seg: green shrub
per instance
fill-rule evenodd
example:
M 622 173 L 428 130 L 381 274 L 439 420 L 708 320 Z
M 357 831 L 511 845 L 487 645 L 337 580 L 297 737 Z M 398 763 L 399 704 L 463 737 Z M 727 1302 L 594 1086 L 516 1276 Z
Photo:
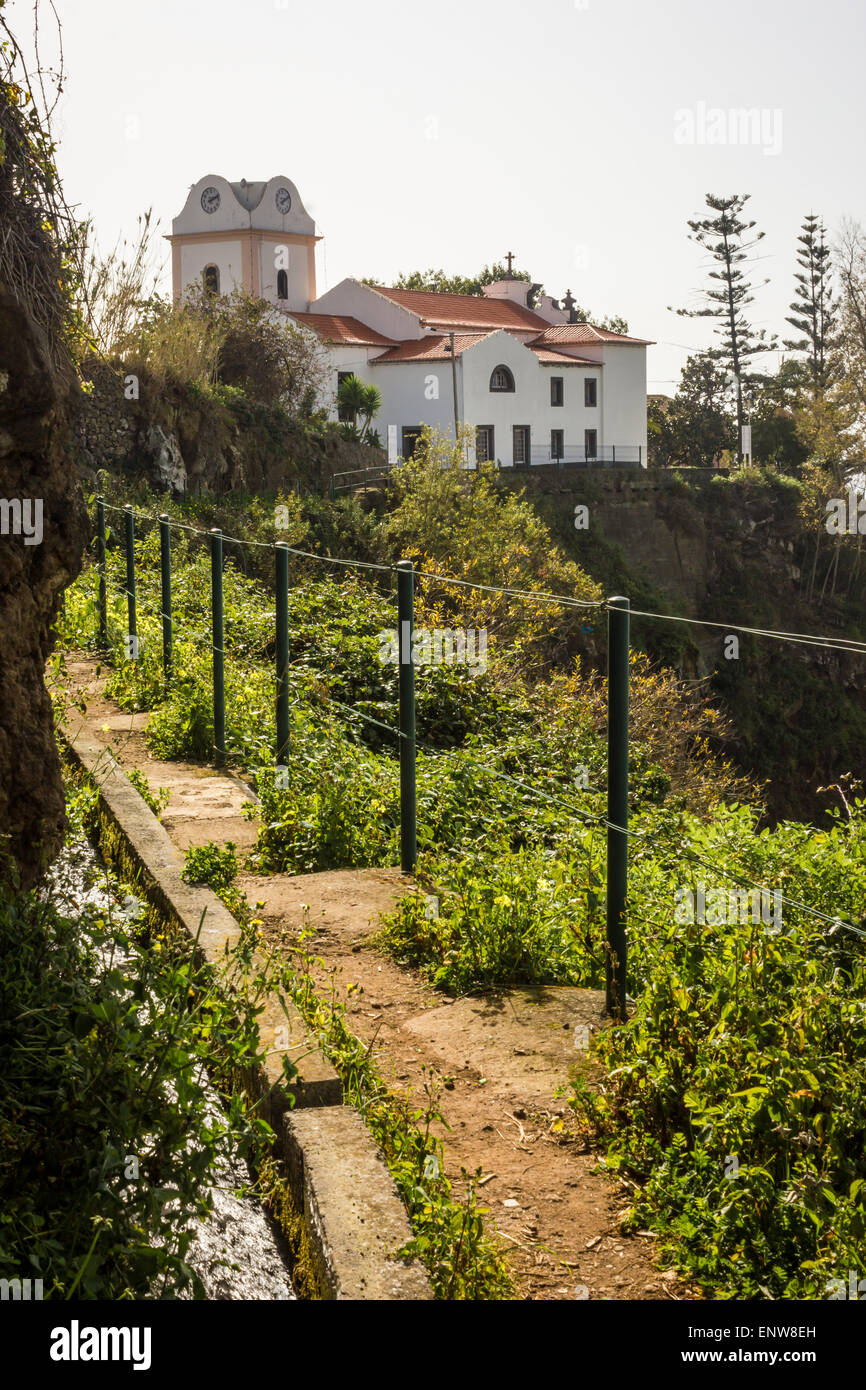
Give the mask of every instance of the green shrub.
M 170 792 L 164 788 L 160 788 L 154 793 L 146 776 L 140 769 L 134 768 L 126 772 L 129 780 L 153 813 L 159 818 L 162 812 L 168 804 L 170 797 Z
M 103 911 L 87 906 L 77 920 L 66 918 L 33 895 L 0 898 L 0 1118 L 0 1277 L 43 1279 L 45 1297 L 99 1299 L 174 1297 L 188 1289 L 203 1298 L 201 1282 L 187 1263 L 192 1220 L 206 1216 L 219 1162 L 245 1154 L 271 1134 L 263 1122 L 249 1117 L 231 1085 L 232 1070 L 260 1054 L 254 1010 L 225 1000 L 208 977 L 158 933 L 149 942 L 133 940 L 127 928 Z M 215 1117 L 206 1066 L 221 1089 L 225 1115 Z
M 438 863 L 430 869 L 430 881 L 448 883 L 439 894 L 410 893 L 401 899 L 395 911 L 384 918 L 381 941 L 398 960 L 421 968 L 436 986 L 460 994 L 491 986 L 558 984 L 598 985 L 603 973 L 603 937 L 595 875 L 581 860 L 522 850 L 513 854 L 507 844 L 490 844 L 485 855 L 479 853 L 458 862 Z
M 287 785 L 280 785 L 275 773 L 263 777 L 259 786 L 260 806 L 249 811 L 260 816 L 260 828 L 253 861 L 269 871 L 298 873 L 350 867 L 360 868 L 387 865 L 399 860 L 399 768 L 392 761 L 378 758 L 353 742 L 332 722 L 322 725 L 309 720 L 295 725 L 286 770 Z
M 244 892 L 234 884 L 240 867 L 236 855 L 236 846 L 231 840 L 222 845 L 211 842 L 204 846 L 191 846 L 186 850 L 185 864 L 182 876 L 184 881 L 192 885 L 204 884 L 210 887 L 221 899 L 241 924 L 248 924 L 252 916 Z
M 719 811 L 712 828 L 683 825 L 675 849 L 637 859 L 632 886 L 637 1010 L 628 1025 L 602 1034 L 595 1053 L 610 1074 L 601 1095 L 581 1081 L 572 1104 L 609 1143 L 609 1163 L 628 1171 L 642 1185 L 630 1223 L 661 1230 L 669 1256 L 717 1297 L 821 1298 L 829 1281 L 859 1267 L 866 1230 L 866 1008 L 866 953 L 863 939 L 786 903 L 780 925 L 735 920 L 716 926 L 677 923 L 672 907 L 677 884 L 704 879 L 708 891 L 733 885 L 702 865 L 688 865 L 690 848 L 789 898 L 856 923 L 866 911 L 866 804 L 858 803 L 849 824 L 838 819 L 828 834 L 791 823 L 757 836 L 748 811 Z

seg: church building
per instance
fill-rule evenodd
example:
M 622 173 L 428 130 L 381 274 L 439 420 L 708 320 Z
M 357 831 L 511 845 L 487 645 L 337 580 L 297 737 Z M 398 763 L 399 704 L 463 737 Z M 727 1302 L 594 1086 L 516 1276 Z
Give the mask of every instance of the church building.
M 316 244 L 321 240 L 294 184 L 284 176 L 253 184 L 209 175 L 191 187 L 186 204 L 172 226 L 173 293 L 179 299 L 193 283 L 227 295 L 238 288 L 267 301 L 326 345 L 333 374 L 324 405 L 337 418 L 336 392 L 341 378 L 352 374 L 381 391 L 382 408 L 374 424 L 393 459 L 409 457 L 423 424 L 453 435 L 456 422 L 473 426 L 477 460 L 497 460 L 505 468 L 552 463 L 647 467 L 647 341 L 577 321 L 570 292 L 562 305 L 524 280 L 509 278 L 485 287 L 481 296 L 435 293 L 369 286 L 349 277 L 319 297 L 316 282 Z

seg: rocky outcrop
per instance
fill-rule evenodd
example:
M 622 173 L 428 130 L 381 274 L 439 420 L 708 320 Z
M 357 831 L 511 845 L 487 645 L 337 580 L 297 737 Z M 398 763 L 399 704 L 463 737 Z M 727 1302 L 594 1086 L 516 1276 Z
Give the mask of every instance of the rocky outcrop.
M 73 449 L 82 479 L 95 489 L 101 471 L 137 482 L 143 479 L 156 491 L 175 495 L 238 492 L 271 494 L 296 488 L 324 495 L 333 474 L 381 464 L 382 452 L 341 439 L 335 428 L 321 430 L 302 419 L 291 417 L 277 406 L 256 403 L 229 389 L 222 398 L 178 381 L 155 379 L 146 370 L 131 371 L 121 364 L 90 357 L 81 367 L 88 384 L 73 429 Z
M 187 489 L 187 473 L 178 442 L 173 435 L 168 434 L 158 425 L 152 425 L 147 432 L 144 442 L 144 452 L 150 464 L 151 479 L 159 491 L 169 492 L 174 495 L 183 495 Z
M 764 799 L 773 818 L 816 819 L 838 797 L 821 791 L 849 773 L 862 782 L 866 744 L 866 675 L 859 655 L 832 647 L 833 634 L 866 641 L 866 585 L 856 564 L 840 573 L 836 598 L 809 599 L 808 575 L 815 554 L 815 536 L 800 518 L 800 490 L 794 481 L 773 475 L 725 475 L 708 470 L 542 470 L 536 475 L 498 474 L 503 487 L 523 486 L 564 546 L 608 594 L 617 590 L 631 596 L 633 609 L 699 620 L 693 624 L 634 621 L 634 642 L 690 682 L 706 678 L 730 716 L 737 738 L 722 751 L 767 786 Z M 829 635 L 827 645 L 805 645 L 749 635 L 743 628 Z M 574 530 L 575 506 L 588 508 L 589 528 Z M 826 542 L 816 590 L 832 557 Z
M 77 476 L 68 450 L 71 419 L 78 389 L 71 369 L 52 352 L 45 332 L 9 288 L 0 281 L 0 837 L 0 877 L 19 877 L 23 886 L 31 886 L 60 847 L 64 828 L 64 796 L 50 703 L 42 674 L 53 644 L 51 630 L 65 589 L 80 569 L 87 524 Z

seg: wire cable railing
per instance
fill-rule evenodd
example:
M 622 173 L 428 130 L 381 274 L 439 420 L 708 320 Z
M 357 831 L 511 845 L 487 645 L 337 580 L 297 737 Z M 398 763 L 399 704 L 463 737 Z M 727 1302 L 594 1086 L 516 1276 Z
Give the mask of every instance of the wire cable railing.
M 572 801 L 502 771 L 491 763 L 467 757 L 466 749 L 443 749 L 416 737 L 414 701 L 414 656 L 400 652 L 400 725 L 391 725 L 322 691 L 314 692 L 348 721 L 359 721 L 395 740 L 401 764 L 401 836 L 405 868 L 417 862 L 415 767 L 418 749 L 442 757 L 458 755 L 480 776 L 493 778 L 568 815 L 573 820 L 608 836 L 608 925 L 614 976 L 609 979 L 608 1001 L 623 1018 L 625 962 L 617 959 L 617 949 L 624 956 L 624 932 L 612 931 L 612 919 L 624 919 L 627 863 L 623 845 L 642 844 L 659 854 L 698 865 L 750 893 L 774 894 L 781 905 L 866 940 L 866 930 L 837 914 L 828 914 L 778 889 L 770 889 L 677 841 L 676 845 L 628 825 L 627 806 L 620 795 L 620 814 L 612 814 L 612 785 L 617 778 L 621 793 L 628 771 L 628 625 L 630 618 L 699 625 L 758 638 L 841 651 L 854 656 L 866 654 L 866 642 L 726 623 L 708 619 L 630 609 L 625 599 L 594 600 L 475 581 L 415 568 L 407 563 L 389 564 L 319 554 L 276 541 L 272 542 L 233 537 L 168 518 L 102 503 L 103 510 L 127 517 L 126 551 L 127 584 L 118 584 L 103 561 L 100 580 L 129 604 L 130 621 L 136 619 L 134 521 L 141 521 L 189 534 L 209 543 L 219 562 L 212 569 L 212 613 L 220 612 L 210 629 L 192 629 L 159 602 L 145 614 L 162 625 L 168 641 L 195 640 L 210 646 L 215 666 L 215 725 L 225 727 L 225 691 L 216 689 L 216 675 L 222 680 L 224 659 L 233 655 L 214 634 L 222 629 L 222 543 L 273 551 L 278 567 L 280 552 L 312 563 L 398 576 L 398 632 L 415 629 L 412 595 L 415 578 L 472 591 L 548 605 L 607 612 L 609 623 L 625 634 L 625 657 L 613 671 L 613 643 L 609 673 L 608 780 L 608 814 L 588 811 Z M 260 664 L 247 652 L 234 654 L 246 670 L 267 676 L 277 686 L 277 724 L 288 730 L 291 705 L 298 706 L 297 688 L 290 690 L 290 663 L 285 659 L 281 669 Z M 279 629 L 287 624 L 287 611 L 280 615 L 278 568 L 277 649 L 288 653 L 288 632 Z M 225 736 L 215 738 L 215 761 L 226 760 Z M 277 752 L 277 765 L 282 766 L 288 750 L 286 737 Z M 619 684 L 619 717 L 613 686 Z M 163 595 L 171 589 L 163 573 Z M 106 556 L 104 531 L 99 555 Z M 163 566 L 169 549 L 162 548 Z M 584 787 L 587 795 L 602 794 Z

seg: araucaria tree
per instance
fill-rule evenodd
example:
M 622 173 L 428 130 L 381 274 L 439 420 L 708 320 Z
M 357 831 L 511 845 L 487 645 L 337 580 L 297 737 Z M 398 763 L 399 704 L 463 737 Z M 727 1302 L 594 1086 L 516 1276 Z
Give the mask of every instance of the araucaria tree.
M 705 466 L 734 444 L 734 433 L 724 374 L 719 365 L 706 354 L 696 354 L 689 357 L 681 373 L 681 379 L 675 398 L 667 404 L 652 399 L 647 407 L 652 464 L 663 467 Z
M 833 379 L 832 351 L 836 345 L 834 338 L 837 314 L 831 283 L 831 252 L 825 241 L 824 223 L 811 213 L 804 221 L 798 243 L 797 261 L 800 268 L 795 275 L 795 300 L 790 304 L 791 315 L 785 319 L 801 336 L 783 343 L 787 349 L 805 354 L 809 382 L 814 398 L 823 396 Z
M 706 201 L 713 216 L 689 221 L 691 238 L 709 254 L 716 266 L 709 273 L 710 283 L 703 292 L 704 304 L 700 307 L 673 310 L 681 316 L 714 318 L 717 322 L 716 334 L 721 340 L 720 344 L 709 348 L 705 354 L 711 359 L 725 364 L 732 375 L 736 399 L 739 457 L 741 457 L 744 419 L 743 390 L 753 357 L 777 347 L 776 338 L 754 329 L 747 319 L 745 311 L 754 301 L 753 286 L 744 269 L 752 251 L 764 237 L 763 231 L 750 236 L 756 224 L 741 217 L 748 195 L 735 195 L 725 198 L 708 194 Z
M 860 224 L 846 219 L 842 227 L 835 253 L 841 296 L 840 335 L 840 393 L 850 412 L 852 431 L 851 440 L 861 460 L 866 449 L 866 231 Z

